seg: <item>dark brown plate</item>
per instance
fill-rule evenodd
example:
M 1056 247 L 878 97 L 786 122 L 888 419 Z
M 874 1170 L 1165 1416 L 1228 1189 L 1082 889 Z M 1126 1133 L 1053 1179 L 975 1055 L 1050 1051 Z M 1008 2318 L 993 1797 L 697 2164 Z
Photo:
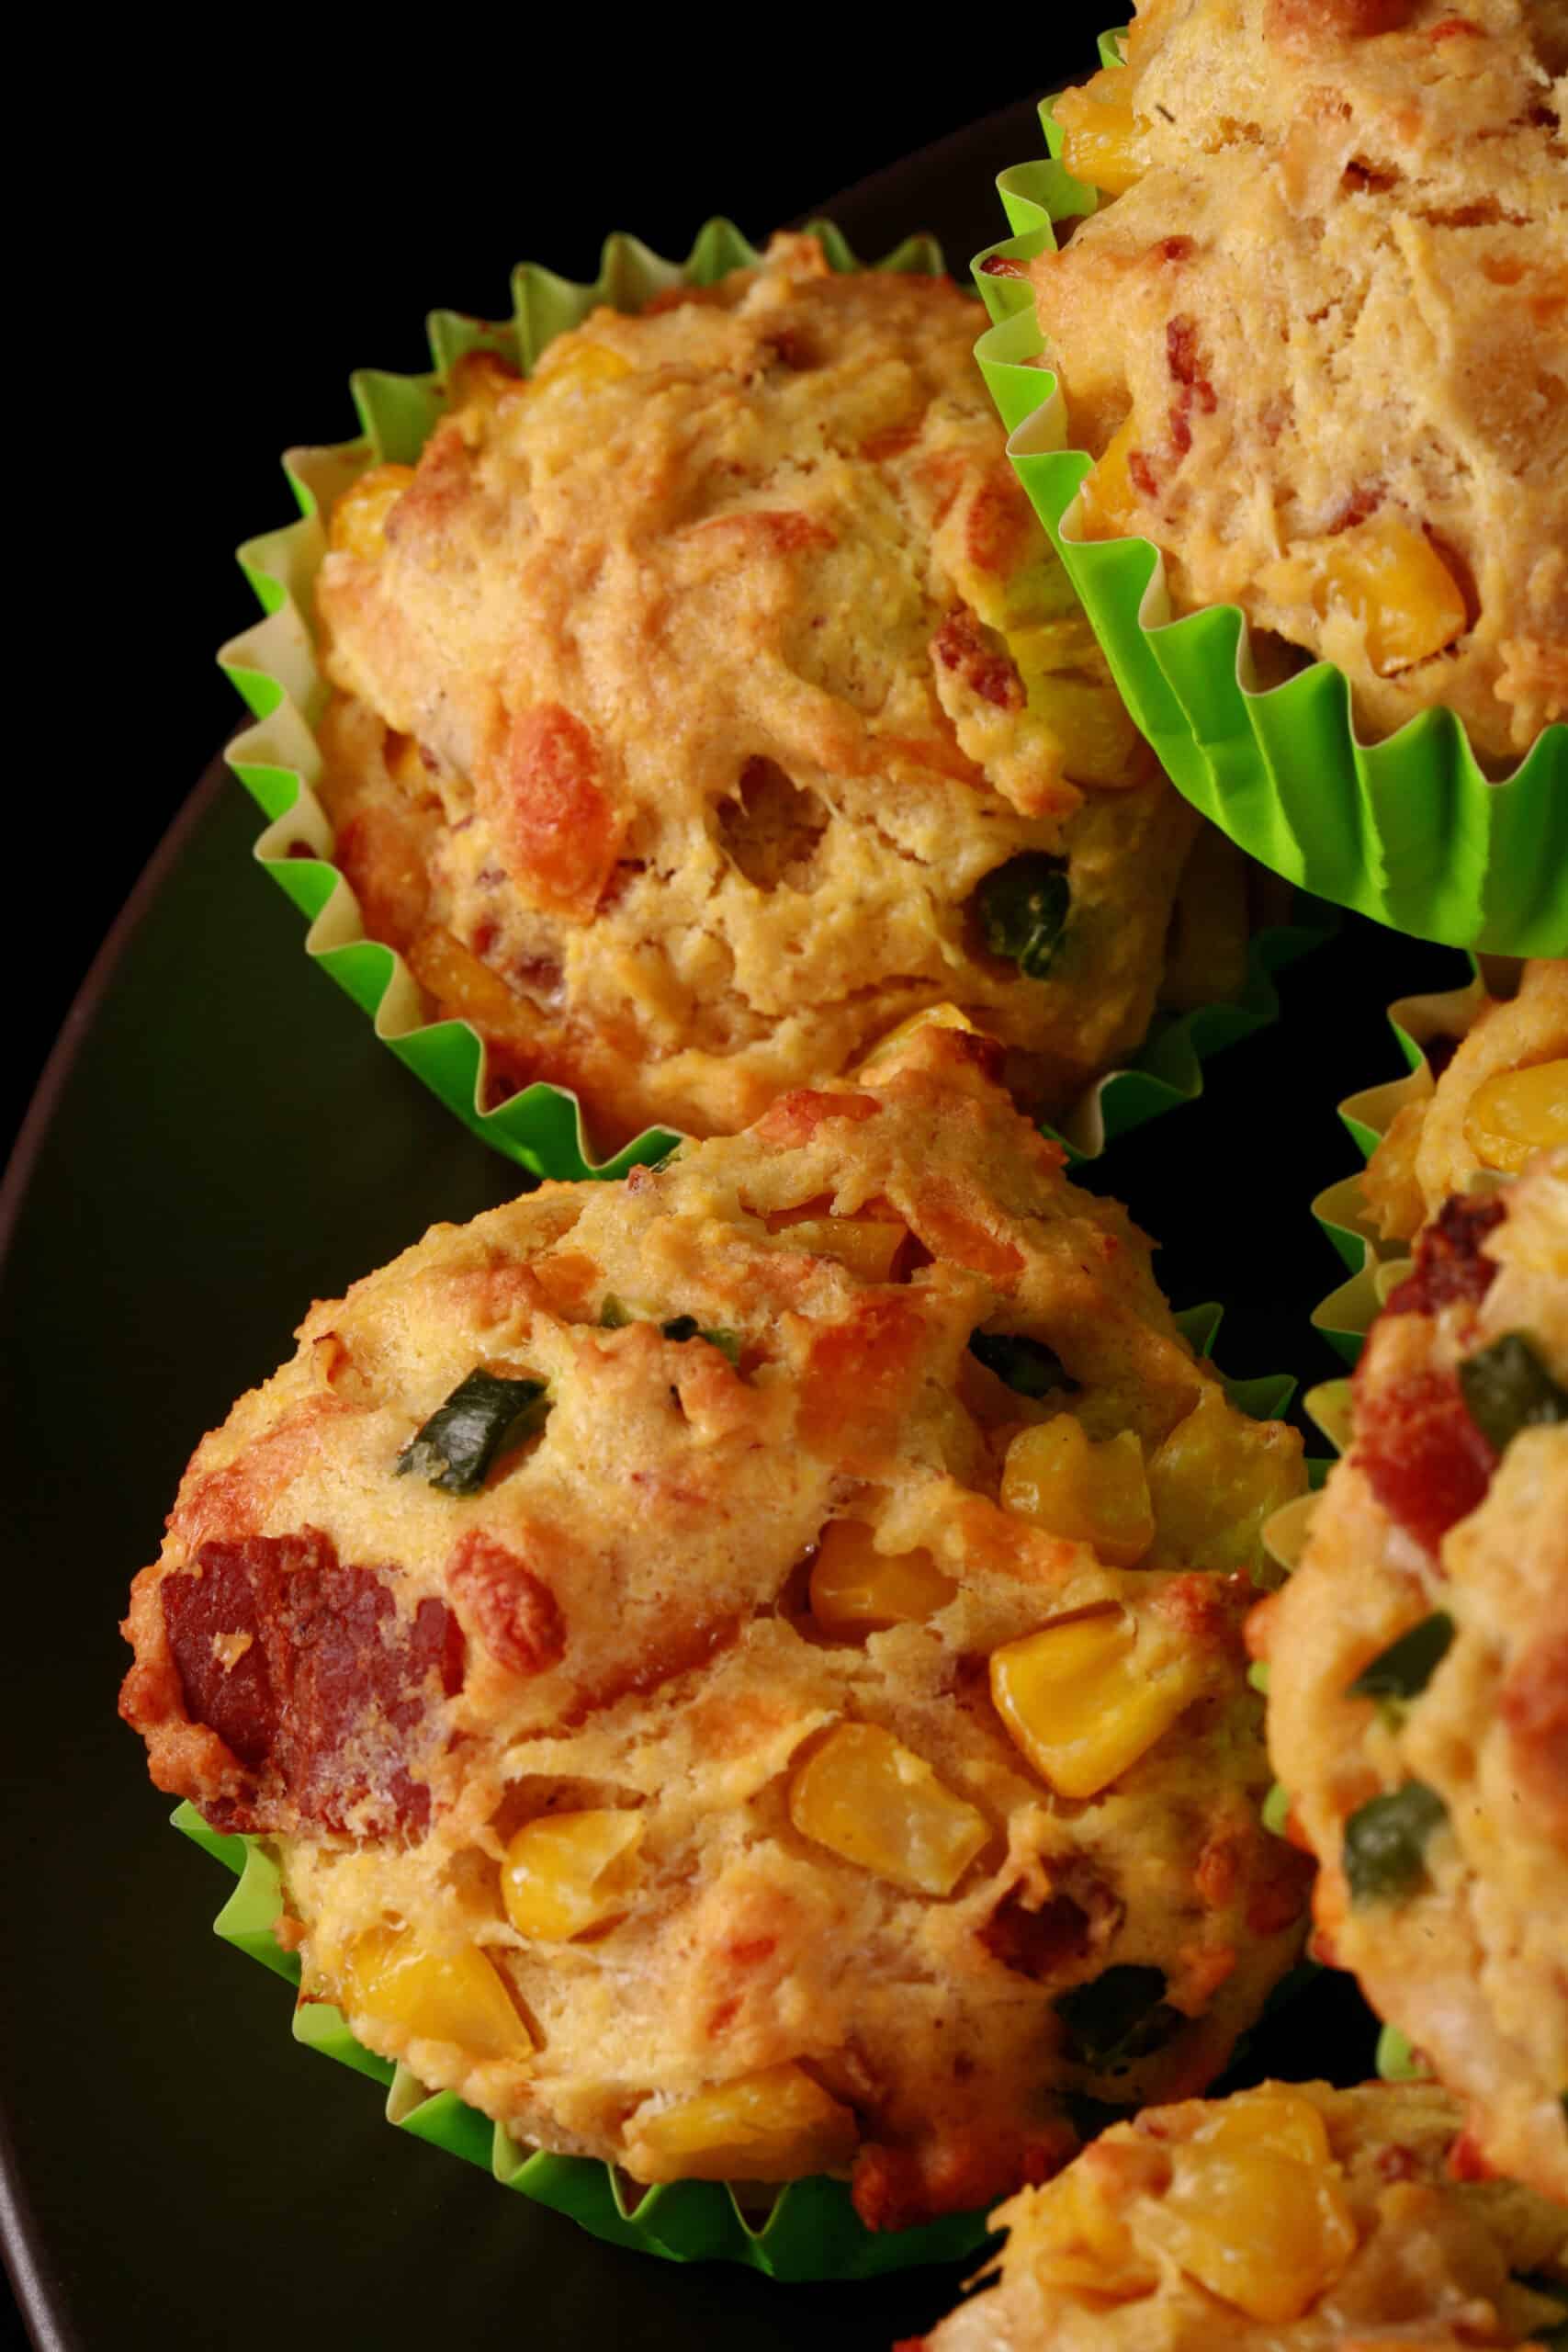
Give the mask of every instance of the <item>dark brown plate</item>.
M 610 2344 L 629 2352 L 700 2345 L 871 2352 L 932 2322 L 957 2283 L 931 2271 L 874 2287 L 784 2289 L 729 2267 L 682 2268 L 613 2249 L 384 2124 L 373 2086 L 293 2044 L 280 1983 L 209 1937 L 223 1874 L 171 1830 L 113 1702 L 126 1657 L 115 1626 L 196 1438 L 284 1356 L 305 1305 L 392 1255 L 436 1218 L 462 1219 L 505 1197 L 515 1182 L 369 1039 L 362 1017 L 306 964 L 297 915 L 250 864 L 257 815 L 215 763 L 143 876 L 76 1002 L 20 1142 L 6 1191 L 0 1338 L 12 1382 L 0 1429 L 7 1686 L 0 2061 L 6 2106 L 6 2241 L 19 2297 L 41 2346 L 369 2346 Z M 1461 958 L 1349 922 L 1338 941 L 1285 976 L 1282 1024 L 1212 1064 L 1204 1100 L 1121 1143 L 1095 1176 L 1168 1242 L 1161 1272 L 1175 1301 L 1232 1300 L 1221 1357 L 1234 1372 L 1333 1370 L 1305 1317 L 1335 1271 L 1306 1204 L 1351 1158 L 1331 1106 L 1345 1089 L 1395 1070 L 1380 1010 L 1390 994 L 1461 977 Z M 878 253 L 913 227 L 936 228 L 955 265 L 1000 232 L 993 175 L 1036 146 L 1032 109 L 1021 105 L 862 185 L 829 207 L 863 253 Z M 1371 2060 L 1363 2019 L 1342 1988 L 1321 1985 L 1269 2034 L 1254 2061 L 1286 2074 L 1355 2073 Z

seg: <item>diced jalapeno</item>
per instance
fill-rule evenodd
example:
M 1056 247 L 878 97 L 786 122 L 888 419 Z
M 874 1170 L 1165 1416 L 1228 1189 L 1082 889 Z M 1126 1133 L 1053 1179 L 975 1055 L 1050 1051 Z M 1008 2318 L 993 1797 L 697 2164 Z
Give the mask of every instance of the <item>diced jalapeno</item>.
M 1269 1786 L 1261 1811 L 1261 1819 L 1266 1829 L 1275 1836 L 1283 1838 L 1287 1837 L 1291 1804 L 1290 1793 L 1283 1784 L 1276 1781 Z
M 699 1337 L 723 1353 L 733 1365 L 739 1363 L 740 1341 L 739 1335 L 726 1329 L 699 1327 L 694 1317 L 684 1315 L 665 1320 L 660 1327 L 663 1338 L 680 1344 Z
M 1100 1976 L 1063 1995 L 1055 2005 L 1066 2030 L 1066 2049 L 1068 2057 L 1100 2074 L 1121 2074 L 1169 2041 L 1185 2019 L 1163 1999 L 1168 1982 L 1162 1971 L 1153 1966 L 1120 1964 L 1106 1970 Z
M 1444 1803 L 1428 1786 L 1414 1779 L 1399 1789 L 1370 1800 L 1350 1815 L 1346 1824 L 1341 1859 L 1353 1904 L 1396 1899 L 1421 1885 L 1426 1874 L 1425 1849 L 1431 1833 L 1447 1816 Z
M 1453 1619 L 1439 1610 L 1418 1623 L 1376 1656 L 1348 1687 L 1349 1695 L 1386 1702 L 1409 1701 L 1423 1692 L 1451 1644 L 1455 1631 Z
M 1070 887 L 1063 861 L 1045 853 L 1032 852 L 1018 855 L 983 877 L 974 897 L 983 942 L 991 955 L 1016 963 L 1023 976 L 1039 980 L 1045 978 L 1056 955 L 1070 909 Z
M 1070 1378 L 1055 1351 L 1044 1343 L 1021 1334 L 995 1333 L 976 1329 L 968 1343 L 970 1352 L 1008 1386 L 1023 1396 L 1037 1399 L 1057 1390 L 1075 1391 L 1078 1385 Z
M 1473 1423 L 1500 1453 L 1521 1429 L 1568 1421 L 1568 1392 L 1551 1377 L 1529 1340 L 1521 1333 L 1512 1332 L 1459 1363 L 1458 1377 L 1464 1401 Z
M 541 1426 L 550 1408 L 545 1383 L 530 1378 L 507 1378 L 477 1369 L 462 1380 L 397 1457 L 396 1474 L 418 1476 L 442 1490 L 460 1496 L 478 1493 L 495 1461 Z
M 606 1294 L 600 1310 L 599 1322 L 602 1329 L 612 1330 L 626 1328 L 634 1319 L 623 1302 L 613 1294 Z

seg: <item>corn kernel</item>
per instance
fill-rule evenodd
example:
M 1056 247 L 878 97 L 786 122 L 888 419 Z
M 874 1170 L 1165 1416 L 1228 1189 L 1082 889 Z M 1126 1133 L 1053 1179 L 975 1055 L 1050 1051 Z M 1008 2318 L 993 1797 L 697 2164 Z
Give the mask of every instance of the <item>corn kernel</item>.
M 1390 510 L 1380 509 L 1360 524 L 1319 543 L 1310 557 L 1314 576 L 1311 600 L 1321 616 L 1337 602 L 1363 625 L 1368 660 L 1380 676 L 1389 676 L 1441 650 L 1467 628 L 1465 600 L 1458 582 L 1424 533 Z
M 535 2043 L 492 1965 L 476 1946 L 447 1951 L 421 1951 L 410 1934 L 379 1928 L 358 1937 L 340 1974 L 348 2009 L 379 2024 L 401 2029 L 411 2036 L 456 2044 L 470 2062 L 521 2061 L 531 2055 Z
M 1055 104 L 1055 116 L 1064 133 L 1061 160 L 1068 174 L 1111 196 L 1120 195 L 1134 185 L 1145 167 L 1144 133 L 1125 92 L 1128 76 L 1121 70 L 1104 69 L 1078 88 L 1064 92 Z
M 388 773 L 398 785 L 412 797 L 423 797 L 431 790 L 431 779 L 416 741 L 412 737 L 387 729 L 383 745 L 383 758 Z
M 1008 1448 L 1000 1488 L 1003 1507 L 1058 1536 L 1090 1545 L 1101 1560 L 1117 1566 L 1134 1566 L 1153 1544 L 1156 1530 L 1140 1445 L 1136 1434 L 1125 1430 L 1095 1444 L 1072 1414 L 1064 1414 L 1020 1432 Z
M 770 1237 L 782 1248 L 835 1261 L 862 1281 L 880 1283 L 888 1281 L 899 1248 L 908 1238 L 908 1227 L 901 1222 L 871 1217 L 797 1216 L 785 1211 L 769 1217 Z
M 1498 1074 L 1479 1086 L 1470 1104 L 1464 1125 L 1465 1139 L 1485 1167 L 1511 1172 L 1522 1167 L 1532 1152 L 1568 1142 L 1568 1057 Z
M 797 1773 L 789 1791 L 790 1816 L 798 1832 L 907 1892 L 946 1897 L 990 1836 L 986 1817 L 942 1785 L 929 1764 L 878 1726 L 846 1723 L 835 1728 Z
M 843 2167 L 858 2137 L 853 2116 L 795 2064 L 784 2064 L 740 2077 L 651 2113 L 635 2115 L 627 2130 L 627 2161 L 637 2177 L 652 2182 L 686 2177 L 733 2180 L 779 2180 Z
M 819 1625 L 829 1633 L 852 1634 L 926 1619 L 953 1598 L 957 1583 L 941 1571 L 924 1548 L 894 1555 L 877 1551 L 871 1528 L 856 1521 L 835 1521 L 823 1531 L 809 1578 L 809 1608 Z
M 1029 711 L 1047 723 L 1061 749 L 1066 774 L 1076 782 L 1111 787 L 1136 782 L 1143 769 L 1136 756 L 1142 739 L 1111 682 L 1089 624 L 1080 616 L 1066 616 L 1007 633 L 1008 648 L 1023 684 Z
M 1158 2266 L 1138 2250 L 1132 2233 L 1107 2201 L 1091 2174 L 1080 2161 L 1034 2194 L 1029 2205 L 1029 2270 L 1043 2285 L 1073 2292 L 1084 2291 L 1117 2300 L 1131 2300 L 1153 2290 L 1158 2280 Z
M 1356 2249 L 1357 2233 L 1320 2114 L 1308 2102 L 1285 2093 L 1261 2092 L 1225 2103 L 1189 2143 L 1173 2152 L 1173 2179 L 1165 2199 L 1144 2218 L 1143 2233 L 1212 2293 L 1262 2323 L 1278 2325 L 1300 2318 L 1339 2276 Z
M 468 1019 L 482 1032 L 526 1041 L 530 1035 L 529 1012 L 497 974 L 469 952 L 450 932 L 436 926 L 418 934 L 406 952 L 409 966 L 419 984 L 435 1001 L 442 1016 Z
M 1092 1797 L 1123 1773 L 1168 1729 L 1201 1688 L 1201 1670 L 1195 1660 L 1179 1657 L 1152 1675 L 1137 1657 L 1137 1626 L 1125 1612 L 1113 1606 L 1068 1616 L 992 1653 L 989 1679 L 993 1701 L 1010 1736 L 1040 1776 L 1065 1796 L 1079 1800 Z
M 591 343 L 553 345 L 546 351 L 529 379 L 530 390 L 537 397 L 592 389 L 615 381 L 634 372 L 632 363 L 609 347 Z
M 642 1815 L 633 1810 L 598 1809 L 542 1815 L 524 1825 L 509 1841 L 501 1872 L 502 1895 L 509 1919 L 521 1935 L 545 1940 L 566 1940 L 601 1926 L 624 1913 L 635 1877 L 635 1853 L 643 1834 Z
M 1095 466 L 1081 486 L 1078 501 L 1078 535 L 1089 539 L 1120 536 L 1127 531 L 1138 503 L 1138 495 L 1132 478 L 1129 458 L 1137 443 L 1138 427 L 1135 413 L 1130 413 L 1111 439 Z
M 372 467 L 340 496 L 331 511 L 328 536 L 330 548 L 373 562 L 384 552 L 387 522 L 392 510 L 414 479 L 413 468 L 389 463 Z
M 905 1045 L 923 1028 L 931 1027 L 950 1028 L 974 1035 L 979 1034 L 975 1023 L 956 1006 L 944 1002 L 927 1007 L 907 1018 L 885 1035 L 855 1068 L 852 1075 L 857 1077 L 867 1071 L 877 1069 L 897 1058 Z
M 1273 1512 L 1305 1490 L 1300 1438 L 1283 1423 L 1253 1421 L 1231 1408 L 1217 1385 L 1206 1388 L 1199 1402 L 1148 1458 L 1147 1477 L 1161 1547 L 1187 1564 L 1209 1568 L 1252 1567 L 1262 1559 L 1261 1527 Z

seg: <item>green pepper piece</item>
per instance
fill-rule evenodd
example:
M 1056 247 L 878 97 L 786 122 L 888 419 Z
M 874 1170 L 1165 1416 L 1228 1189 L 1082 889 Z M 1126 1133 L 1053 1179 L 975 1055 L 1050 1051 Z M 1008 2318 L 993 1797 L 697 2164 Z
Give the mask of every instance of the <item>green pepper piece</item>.
M 1067 2055 L 1099 2075 L 1126 2072 L 1135 2062 L 1164 2046 L 1186 2020 L 1163 1999 L 1168 1982 L 1163 1972 L 1153 1966 L 1120 1964 L 1109 1968 L 1099 1977 L 1063 1995 L 1054 2005 L 1066 2030 Z
M 1416 1624 L 1378 1654 L 1348 1686 L 1348 1694 L 1384 1702 L 1409 1701 L 1424 1691 L 1452 1642 L 1455 1632 L 1454 1621 L 1449 1613 L 1438 1610 Z
M 1079 1385 L 1071 1379 L 1055 1352 L 1043 1342 L 1021 1334 L 994 1333 L 977 1329 L 970 1335 L 969 1351 L 981 1363 L 1015 1392 L 1035 1400 L 1057 1390 L 1076 1391 Z
M 1070 888 L 1064 861 L 1043 852 L 1019 854 L 986 876 L 976 889 L 975 901 L 984 944 L 994 956 L 1016 963 L 1023 976 L 1040 980 L 1046 978 L 1057 952 L 1070 909 Z
M 417 1475 L 443 1491 L 464 1496 L 479 1492 L 496 1460 L 541 1426 L 550 1409 L 546 1383 L 531 1378 L 512 1379 L 477 1369 L 464 1378 L 397 1457 L 397 1476 Z
M 602 1304 L 599 1317 L 600 1328 L 612 1330 L 627 1327 L 634 1319 L 623 1302 L 615 1294 L 606 1294 Z
M 1434 1791 L 1414 1779 L 1398 1789 L 1370 1800 L 1351 1815 L 1345 1825 L 1342 1860 L 1353 1904 L 1393 1899 L 1413 1892 L 1426 1877 L 1425 1847 L 1431 1833 L 1447 1816 L 1446 1806 Z
M 1526 1335 L 1512 1331 L 1460 1363 L 1457 1375 L 1465 1404 L 1474 1424 L 1500 1454 L 1523 1428 L 1568 1422 L 1568 1392 L 1552 1378 Z
M 722 1328 L 701 1328 L 691 1315 L 682 1315 L 660 1324 L 661 1336 L 680 1344 L 699 1337 L 724 1354 L 733 1366 L 739 1364 L 741 1342 L 739 1334 Z

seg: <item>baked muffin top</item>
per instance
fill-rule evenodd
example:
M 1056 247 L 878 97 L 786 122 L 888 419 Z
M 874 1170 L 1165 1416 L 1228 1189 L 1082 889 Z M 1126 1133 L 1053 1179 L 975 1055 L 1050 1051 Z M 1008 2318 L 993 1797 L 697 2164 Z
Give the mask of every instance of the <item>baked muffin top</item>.
M 136 1580 L 123 1712 L 147 1738 L 153 1778 L 220 1823 L 274 1839 L 308 1996 L 338 2000 L 362 2040 L 546 2146 L 616 2160 L 638 2179 L 844 2172 L 874 2227 L 981 2205 L 1070 2154 L 1074 2094 L 1117 2103 L 1188 2093 L 1211 2078 L 1301 1944 L 1306 1865 L 1259 1823 L 1269 1770 L 1240 1634 L 1263 1517 L 1305 1484 L 1296 1434 L 1242 1416 L 1178 1333 L 1124 1213 L 1068 1185 L 1058 1155 L 976 1069 L 973 1041 L 933 1025 L 871 1087 L 784 1096 L 754 1128 L 611 1185 L 550 1186 L 422 1243 L 305 1320 L 299 1353 L 197 1450 L 157 1561 Z
M 1292 1581 L 1256 1611 L 1250 1639 L 1269 1662 L 1269 1741 L 1297 1833 L 1320 1860 L 1314 1904 L 1325 1956 L 1354 1971 L 1378 2013 L 1399 2026 L 1470 2110 L 1466 2153 L 1472 2166 L 1506 2172 L 1568 2203 L 1568 1147 L 1540 1157 L 1492 1194 L 1455 1197 L 1422 1231 L 1412 1272 L 1374 1324 L 1354 1381 L 1354 1444 L 1331 1476 Z
M 1223 2099 L 1150 2110 L 1105 2132 L 1050 2185 L 1022 2192 L 996 2217 L 1009 2230 L 998 2283 L 962 2306 L 928 2338 L 929 2352 L 1205 2352 L 1215 2346 L 1258 2347 L 1258 2352 L 1463 2351 L 1473 2345 L 1522 2346 L 1560 2322 L 1568 2304 L 1568 2214 L 1513 2184 L 1456 2181 L 1450 2164 L 1461 2112 L 1436 2086 L 1370 2085 L 1345 2090 L 1314 2082 L 1266 2085 Z
M 1562 140 L 1568 13 L 1554 0 L 1145 0 L 1129 37 L 1129 62 L 1056 102 L 1067 165 L 1113 198 L 1031 267 L 1039 318 L 1066 399 L 1069 441 L 1102 459 L 1067 525 L 1086 536 L 1138 532 L 1160 547 L 1175 608 L 1235 602 L 1260 632 L 1264 682 L 1280 673 L 1268 639 L 1336 662 L 1347 673 L 1362 736 L 1382 737 L 1430 705 L 1457 710 L 1483 757 L 1509 765 L 1548 722 L 1568 715 L 1568 163 Z
M 1154 1008 L 1174 899 L 1196 823 L 1135 734 L 1063 572 L 1016 480 L 972 351 L 978 312 L 949 280 L 882 271 L 835 275 L 811 237 L 777 238 L 763 265 L 629 316 L 604 308 L 551 345 L 525 382 L 488 356 L 464 361 L 418 468 L 378 467 L 337 502 L 315 595 L 326 669 L 340 695 L 322 724 L 323 798 L 368 932 L 404 951 L 433 1012 L 469 1016 L 491 1047 L 492 1094 L 540 1078 L 577 1088 L 603 1148 L 658 1119 L 698 1134 L 739 1128 L 788 1086 L 837 1076 L 910 1012 L 946 1000 L 1002 1042 L 1020 1098 L 1055 1110 L 1143 1036 Z
M 1368 1164 L 1360 1183 L 1372 1215 L 1384 1238 L 1409 1240 L 1447 1198 L 1485 1172 L 1517 1172 L 1535 1151 L 1568 1140 L 1568 959 L 1535 959 L 1523 965 L 1514 996 L 1483 996 L 1461 1035 L 1438 1034 L 1423 1042 L 1436 1085 L 1400 1107 Z

